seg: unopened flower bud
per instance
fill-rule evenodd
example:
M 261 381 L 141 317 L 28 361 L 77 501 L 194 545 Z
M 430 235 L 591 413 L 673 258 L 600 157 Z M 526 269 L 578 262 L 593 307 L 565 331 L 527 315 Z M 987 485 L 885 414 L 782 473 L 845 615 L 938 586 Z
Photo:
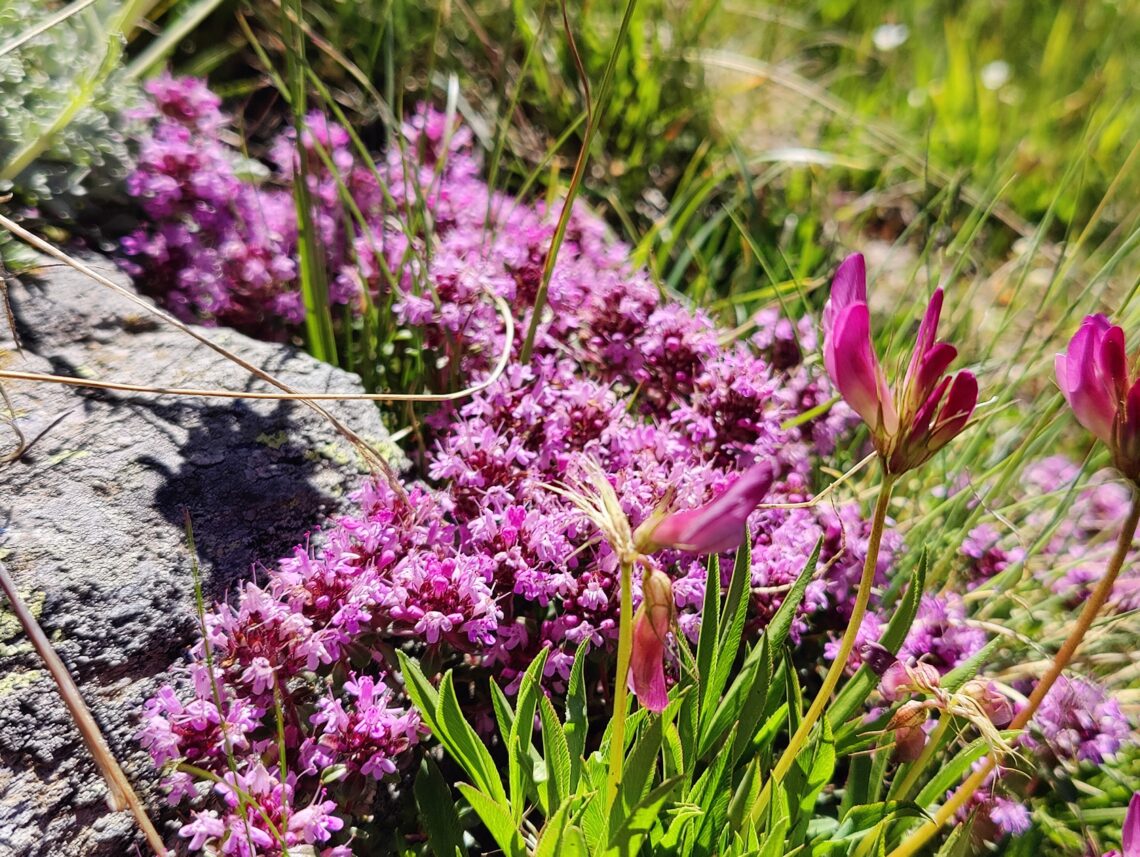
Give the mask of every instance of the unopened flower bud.
M 892 757 L 896 762 L 913 762 L 921 755 L 926 743 L 926 733 L 922 728 L 929 716 L 929 709 L 923 702 L 911 701 L 904 704 L 894 713 L 886 729 L 894 733 L 895 747 Z
M 1009 724 L 1013 718 L 1013 710 L 1010 701 L 995 688 L 992 683 L 972 679 L 963 686 L 961 692 L 975 700 L 994 726 L 1000 728 Z
M 863 662 L 872 672 L 881 677 L 885 674 L 889 667 L 898 662 L 897 657 L 882 645 L 876 642 L 868 642 L 863 645 L 860 651 L 860 655 Z
M 640 704 L 648 710 L 659 713 L 664 710 L 668 703 L 664 671 L 665 647 L 666 637 L 672 626 L 675 606 L 670 577 L 658 570 L 648 572 L 643 581 L 643 600 L 634 617 L 633 632 L 633 646 L 630 664 L 629 683 Z
M 911 667 L 897 660 L 884 671 L 879 687 L 880 692 L 887 701 L 895 701 L 915 693 L 930 694 L 940 686 L 940 676 L 937 670 L 929 664 L 919 663 Z

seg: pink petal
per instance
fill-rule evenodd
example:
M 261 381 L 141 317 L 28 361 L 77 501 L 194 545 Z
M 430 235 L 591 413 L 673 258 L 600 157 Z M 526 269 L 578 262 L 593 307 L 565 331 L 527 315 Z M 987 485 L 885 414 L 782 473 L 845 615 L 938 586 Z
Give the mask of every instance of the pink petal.
M 1125 403 L 1125 416 L 1126 428 L 1131 435 L 1140 432 L 1140 380 L 1137 380 L 1128 391 Z
M 1118 400 L 1122 400 L 1127 392 L 1128 374 L 1124 335 L 1122 328 L 1113 325 L 1106 333 L 1100 345 L 1099 358 L 1099 364 L 1104 379 Z
M 1122 839 L 1123 857 L 1140 857 L 1140 792 L 1136 792 L 1131 798 L 1122 828 Z
M 770 462 L 761 462 L 750 468 L 725 493 L 699 508 L 667 514 L 652 532 L 650 540 L 657 545 L 697 553 L 718 553 L 732 550 L 739 546 L 742 539 L 747 518 L 767 495 L 776 475 Z
M 1101 345 L 1110 328 L 1107 320 L 1102 314 L 1085 317 L 1080 328 L 1071 340 L 1063 360 L 1057 360 L 1058 382 L 1078 421 L 1106 444 L 1112 445 L 1116 411 L 1114 392 L 1100 370 L 1098 359 Z
M 856 253 L 848 256 L 839 267 L 833 280 L 830 296 L 824 311 L 823 323 L 826 336 L 834 320 L 842 310 L 855 303 L 867 303 L 866 269 L 863 254 Z
M 928 446 L 932 453 L 938 450 L 964 429 L 976 405 L 978 393 L 978 386 L 975 376 L 966 370 L 954 377 Z
M 938 382 L 957 355 L 957 348 L 947 343 L 937 343 L 925 353 L 918 365 L 917 375 L 914 381 L 914 387 L 920 400 L 924 399 L 926 391 Z
M 665 644 L 664 634 L 659 632 L 643 608 L 638 610 L 634 620 L 633 635 L 633 647 L 630 664 L 629 683 L 640 704 L 646 709 L 658 713 L 664 710 L 668 703 L 668 698 L 664 672 Z
M 936 386 L 916 413 L 912 421 L 908 435 L 913 438 L 923 437 L 928 431 L 939 406 L 952 380 L 948 377 L 944 377 Z
M 880 421 L 880 409 L 884 401 L 881 395 L 886 385 L 871 344 L 869 325 L 869 310 L 865 304 L 856 303 L 841 311 L 836 318 L 832 336 L 825 341 L 825 363 L 829 374 L 843 398 L 862 418 L 873 432 L 878 428 Z M 884 398 L 889 408 L 889 394 Z
M 925 361 L 927 355 L 935 345 L 938 324 L 943 303 L 943 292 L 940 288 L 935 291 L 930 300 L 917 334 L 911 360 L 906 373 L 904 382 L 908 385 L 915 377 L 920 367 Z

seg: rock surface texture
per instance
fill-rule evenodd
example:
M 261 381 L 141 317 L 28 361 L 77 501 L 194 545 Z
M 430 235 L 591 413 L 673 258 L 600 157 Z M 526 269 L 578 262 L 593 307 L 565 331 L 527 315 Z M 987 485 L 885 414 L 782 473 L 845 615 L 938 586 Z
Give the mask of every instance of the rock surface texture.
M 300 403 L 189 398 L 105 392 L 42 383 L 8 382 L 4 384 L 29 447 L 18 460 L 0 469 L 0 556 L 72 674 L 125 770 L 151 808 L 169 845 L 176 846 L 148 756 L 135 741 L 141 704 L 171 674 L 196 632 L 191 568 L 183 528 L 183 508 L 191 513 L 207 598 L 222 598 L 260 565 L 271 565 L 342 504 L 361 478 L 355 453 L 326 420 Z M 106 789 L 51 681 L 4 603 L 0 607 L 0 857 L 106 857 L 149 853 L 128 814 L 108 811 Z M 151 385 L 272 390 L 239 367 L 70 268 L 53 267 L 8 288 L 23 355 L 16 353 L 9 328 L 0 312 L 0 367 Z M 359 392 L 359 379 L 284 346 L 261 343 L 227 331 L 212 331 L 210 336 L 300 390 Z M 378 411 L 370 402 L 327 402 L 329 409 L 368 440 L 386 437 Z M 0 448 L 12 450 L 12 425 L 0 421 Z M 97 261 L 98 270 L 121 282 L 108 261 Z

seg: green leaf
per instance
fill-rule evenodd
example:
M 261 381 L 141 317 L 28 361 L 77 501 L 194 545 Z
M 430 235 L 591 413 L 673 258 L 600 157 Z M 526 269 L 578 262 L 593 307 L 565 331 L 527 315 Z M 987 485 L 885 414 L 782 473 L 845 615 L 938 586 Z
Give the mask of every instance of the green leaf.
M 897 653 L 906 637 L 917 613 L 927 574 L 927 556 L 924 550 L 907 589 L 880 640 L 880 644 L 893 653 Z M 878 683 L 878 677 L 864 665 L 857 672 L 838 695 L 828 710 L 828 717 L 834 730 L 839 733 L 851 714 L 861 706 Z
M 869 831 L 874 830 L 881 822 L 910 817 L 929 818 L 925 811 L 915 803 L 903 801 L 883 801 L 854 807 L 844 815 L 838 828 L 821 846 L 825 851 L 829 845 L 862 839 Z
M 561 803 L 542 828 L 532 857 L 556 857 L 565 852 L 564 841 L 574 803 L 571 799 Z M 584 845 L 583 841 L 583 854 L 585 854 Z
M 651 786 L 657 758 L 663 739 L 663 717 L 654 717 L 638 737 L 631 751 L 625 760 L 616 798 L 611 808 L 608 829 L 612 831 L 617 830 L 633 809 L 640 803 Z
M 661 811 L 680 781 L 677 777 L 666 781 L 648 793 L 627 815 L 619 827 L 612 830 L 603 857 L 629 857 L 638 853 L 645 839 L 661 815 Z
M 753 758 L 745 767 L 743 775 L 735 790 L 728 809 L 728 817 L 729 823 L 734 830 L 740 830 L 743 826 L 748 817 L 749 811 L 759 795 L 761 786 L 762 776 L 760 772 L 760 758 Z
M 549 648 L 543 648 L 527 668 L 521 680 L 517 698 L 515 715 L 508 741 L 509 761 L 510 802 L 516 826 L 520 823 L 524 812 L 529 783 L 536 779 L 532 753 L 532 736 L 538 695 L 542 694 L 540 679 L 549 652 Z M 546 813 L 552 812 L 557 804 L 542 807 Z
M 769 634 L 765 633 L 753 651 L 757 656 L 749 672 L 744 672 L 741 677 L 751 682 L 746 696 L 736 716 L 737 730 L 732 748 L 733 760 L 739 759 L 746 746 L 750 744 L 755 736 L 759 724 L 766 714 L 767 703 L 770 692 L 773 667 Z M 733 697 L 733 688 L 729 689 L 728 699 Z
M 440 730 L 437 736 L 449 752 L 478 786 L 497 803 L 507 804 L 507 798 L 500 776 L 493 760 L 483 741 L 464 718 L 454 688 L 452 674 L 449 670 L 441 680 L 435 714 L 435 718 Z
M 946 690 L 952 693 L 956 692 L 966 683 L 976 677 L 978 673 L 985 664 L 999 649 L 1010 646 L 1011 640 L 1003 637 L 997 637 L 990 642 L 963 663 L 942 677 L 941 686 Z
M 785 697 L 788 703 L 788 724 L 789 734 L 794 734 L 799 728 L 802 721 L 803 707 L 802 689 L 793 663 L 792 663 L 790 650 L 784 649 L 784 669 L 782 673 L 785 685 Z
M 514 718 L 514 710 L 504 692 L 493 678 L 489 682 L 491 699 L 500 736 L 504 746 L 509 744 Z
M 773 789 L 773 796 L 769 805 L 765 834 L 761 839 L 758 857 L 783 857 L 787 854 L 786 843 L 788 829 L 790 825 L 790 811 L 788 799 L 783 783 L 775 783 Z
M 717 637 L 715 662 L 710 672 L 701 674 L 701 710 L 700 723 L 702 732 L 711 718 L 713 707 L 719 700 L 737 657 L 748 607 L 751 581 L 751 551 L 750 538 L 747 534 L 736 554 Z
M 695 837 L 695 850 L 699 853 L 713 853 L 715 838 L 723 829 L 727 820 L 728 808 L 731 796 L 731 784 L 730 779 L 732 754 L 722 751 L 713 760 L 710 766 L 698 780 L 688 798 L 700 807 L 704 814 L 696 828 Z M 730 732 L 728 744 L 732 743 L 735 734 Z
M 488 831 L 505 854 L 509 857 L 526 857 L 527 853 L 524 841 L 512 818 L 510 811 L 505 805 L 494 800 L 478 789 L 466 783 L 459 783 L 458 788 L 480 818 Z
M 587 731 L 587 706 L 584 673 L 588 641 L 584 640 L 577 649 L 568 685 L 565 707 L 565 722 L 564 731 L 571 761 L 571 772 L 568 788 L 569 794 L 577 791 L 583 760 Z
M 571 795 L 570 786 L 572 775 L 572 761 L 566 737 L 553 705 L 544 693 L 539 698 L 541 728 L 542 732 L 543 754 L 547 769 L 547 805 L 553 807 L 559 806 Z
M 848 763 L 849 771 L 843 796 L 839 809 L 839 815 L 844 815 L 854 806 L 871 802 L 874 799 L 870 796 L 871 786 L 872 766 L 873 762 L 871 754 L 857 754 L 851 756 Z
M 942 799 L 947 791 L 958 783 L 970 769 L 974 762 L 981 758 L 989 749 L 984 740 L 979 738 L 964 747 L 948 762 L 944 762 L 936 771 L 934 775 L 919 792 L 914 802 L 921 807 L 929 807 Z M 1000 733 L 1007 740 L 1017 736 L 1018 732 L 1014 730 L 1006 730 Z
M 808 586 L 814 577 L 822 547 L 822 537 L 817 542 L 803 569 L 784 599 L 765 631 L 765 635 L 770 638 L 770 646 L 773 652 L 779 649 L 784 643 L 789 633 L 796 614 Z
M 965 822 L 955 827 L 948 836 L 935 857 L 967 857 L 972 851 L 971 834 L 974 818 L 973 814 Z
M 439 730 L 435 718 L 435 713 L 438 702 L 438 694 L 424 675 L 418 663 L 401 650 L 397 650 L 397 654 L 400 664 L 406 692 L 433 734 L 438 734 Z
M 718 659 L 719 613 L 721 590 L 721 576 L 718 555 L 712 554 L 708 560 L 702 617 L 697 646 L 697 665 L 700 694 L 694 694 L 694 700 L 698 705 L 698 712 L 702 712 L 707 705 L 708 696 L 706 682 L 715 673 Z
M 827 720 L 823 719 L 821 723 L 821 733 L 814 743 L 811 756 L 806 765 L 798 765 L 805 773 L 805 783 L 799 794 L 799 802 L 795 830 L 791 841 L 798 843 L 806 836 L 808 824 L 815 815 L 816 802 L 824 787 L 830 782 L 836 766 L 836 755 L 834 735 Z
M 463 841 L 463 830 L 452 795 L 435 762 L 427 755 L 421 759 L 420 769 L 414 784 L 414 795 L 419 815 L 432 852 L 437 857 L 453 857 L 465 855 L 466 851 Z

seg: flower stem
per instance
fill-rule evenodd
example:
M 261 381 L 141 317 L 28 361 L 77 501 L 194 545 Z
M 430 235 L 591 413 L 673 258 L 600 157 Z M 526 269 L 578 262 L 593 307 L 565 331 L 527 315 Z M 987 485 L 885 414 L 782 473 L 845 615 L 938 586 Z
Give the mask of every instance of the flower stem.
M 872 519 L 870 536 L 859 586 L 850 619 L 836 655 L 817 694 L 797 730 L 793 735 L 748 815 L 754 824 L 766 807 L 770 796 L 772 783 L 781 782 L 796 759 L 813 727 L 822 714 L 843 673 L 854 644 L 869 602 L 894 479 L 885 469 Z
M 627 711 L 628 676 L 632 651 L 632 623 L 633 617 L 631 579 L 632 575 L 632 562 L 622 561 L 620 571 L 620 604 L 617 667 L 614 685 L 614 705 L 611 726 L 609 757 L 609 771 L 607 781 L 607 811 L 613 805 L 621 779 L 623 765 Z
M 1030 696 L 1024 709 L 1014 718 L 1009 728 L 1016 730 L 1024 729 L 1032 719 L 1047 694 L 1070 661 L 1111 593 L 1116 579 L 1131 548 L 1140 518 L 1140 497 L 1133 486 L 1130 511 L 1124 523 L 1114 552 L 1102 577 L 1081 612 L 1075 625 L 1054 657 L 1049 669 L 1037 684 Z M 918 828 L 891 853 L 889 857 L 909 857 L 923 847 L 958 811 L 973 795 L 1000 762 L 1000 755 L 993 753 L 987 757 L 984 764 L 965 781 L 930 821 Z

